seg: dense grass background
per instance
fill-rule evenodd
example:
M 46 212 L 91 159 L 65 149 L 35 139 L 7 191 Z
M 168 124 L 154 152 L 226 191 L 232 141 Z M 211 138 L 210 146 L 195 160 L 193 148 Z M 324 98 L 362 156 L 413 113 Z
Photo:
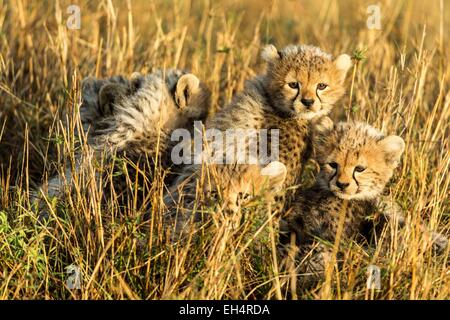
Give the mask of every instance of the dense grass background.
M 73 162 L 74 151 L 81 152 L 73 133 L 78 123 L 79 81 L 86 76 L 106 77 L 117 74 L 130 75 L 133 71 L 148 72 L 155 68 L 174 67 L 188 68 L 208 84 L 213 93 L 213 110 L 220 109 L 243 85 L 243 81 L 264 70 L 259 55 L 262 44 L 273 43 L 280 47 L 292 43 L 312 43 L 334 54 L 351 53 L 357 62 L 350 75 L 348 95 L 335 107 L 334 120 L 349 118 L 365 120 L 388 133 L 402 135 L 407 145 L 402 164 L 389 187 L 392 196 L 407 212 L 407 227 L 393 237 L 399 240 L 390 244 L 388 252 L 381 254 L 380 248 L 369 252 L 355 245 L 347 250 L 343 270 L 333 273 L 332 283 L 296 298 L 380 299 L 447 299 L 450 292 L 450 271 L 448 267 L 448 253 L 435 257 L 430 249 L 430 239 L 421 235 L 419 226 L 423 222 L 431 229 L 449 234 L 449 213 L 450 53 L 450 3 L 446 1 L 379 1 L 381 12 L 381 30 L 369 30 L 366 25 L 368 7 L 373 1 L 342 0 L 306 1 L 73 1 L 0 0 L 0 299 L 80 299 L 239 298 L 243 299 L 296 297 L 291 288 L 292 273 L 279 269 L 274 249 L 276 238 L 276 221 L 263 203 L 246 211 L 246 220 L 238 231 L 230 228 L 233 218 L 216 212 L 212 222 L 199 229 L 197 236 L 182 244 L 174 245 L 167 241 L 161 219 L 162 172 L 157 171 L 155 181 L 142 187 L 147 197 L 144 202 L 152 204 L 151 221 L 142 220 L 143 210 L 132 203 L 125 209 L 112 204 L 106 209 L 100 205 L 102 193 L 88 176 L 79 177 L 73 191 L 59 204 L 49 198 L 47 205 L 51 218 L 45 225 L 38 223 L 29 202 L 29 190 Z M 367 291 L 364 272 L 370 263 L 382 267 L 382 287 L 380 291 Z M 82 290 L 67 290 L 65 268 L 73 263 L 81 267 L 83 274 Z M 75 3 L 81 7 L 81 30 L 66 29 L 67 7 Z M 92 162 L 90 176 L 103 168 Z M 305 185 L 312 180 L 314 169 L 305 175 Z M 350 285 L 341 287 L 341 278 L 346 278 Z

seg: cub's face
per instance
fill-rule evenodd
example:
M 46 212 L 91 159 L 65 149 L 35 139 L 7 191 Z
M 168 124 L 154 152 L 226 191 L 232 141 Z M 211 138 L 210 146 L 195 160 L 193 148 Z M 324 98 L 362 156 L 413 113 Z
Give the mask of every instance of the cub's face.
M 381 132 L 365 124 L 341 123 L 331 132 L 326 132 L 317 143 L 317 158 L 321 168 L 318 178 L 319 186 L 332 192 L 338 197 L 344 199 L 371 199 L 376 197 L 380 194 L 391 177 L 399 161 L 405 147 L 403 139 L 397 136 L 384 137 Z
M 334 103 L 343 95 L 345 90 L 344 85 L 345 75 L 352 64 L 349 55 L 343 54 L 333 60 L 330 55 L 325 53 L 318 48 L 311 46 L 288 46 L 279 52 L 272 44 L 263 49 L 262 55 L 263 59 L 267 61 L 268 67 L 266 76 L 267 82 L 267 89 L 274 105 L 280 111 L 290 116 L 294 116 L 306 119 L 310 119 L 314 117 L 328 114 L 331 110 Z

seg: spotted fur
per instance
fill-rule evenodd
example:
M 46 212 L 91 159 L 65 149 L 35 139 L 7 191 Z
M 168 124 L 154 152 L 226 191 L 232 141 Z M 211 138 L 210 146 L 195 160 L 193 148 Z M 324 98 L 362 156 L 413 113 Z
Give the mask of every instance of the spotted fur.
M 262 159 L 258 159 L 262 165 L 274 160 L 278 160 L 287 167 L 287 175 L 282 187 L 283 190 L 298 183 L 302 170 L 302 166 L 310 156 L 312 148 L 311 141 L 311 121 L 314 117 L 318 117 L 328 114 L 334 103 L 344 94 L 344 81 L 346 73 L 351 64 L 349 56 L 342 55 L 334 59 L 317 47 L 301 45 L 297 46 L 291 45 L 279 51 L 273 46 L 268 46 L 263 50 L 262 57 L 267 63 L 267 69 L 265 73 L 247 81 L 244 90 L 236 95 L 230 104 L 225 107 L 206 123 L 207 130 L 213 128 L 223 132 L 228 129 L 279 129 L 279 159 Z M 191 165 L 186 167 L 180 177 L 175 184 L 176 191 L 172 196 L 177 207 L 181 196 L 190 203 L 198 193 L 197 186 L 205 182 L 205 170 L 208 166 Z M 249 169 L 249 165 L 233 163 L 225 165 L 215 165 L 214 169 L 219 177 L 230 177 L 234 179 L 244 176 Z M 283 206 L 285 196 L 283 191 L 277 202 L 277 207 Z M 313 100 L 313 104 L 305 105 L 301 99 Z M 288 85 L 295 81 L 298 85 L 295 90 Z M 320 83 L 327 84 L 325 88 L 317 89 Z M 229 183 L 229 179 L 224 179 L 223 188 Z M 270 151 L 270 140 L 268 148 Z M 190 182 L 186 183 L 187 178 Z
M 170 137 L 172 131 L 177 128 L 193 130 L 193 121 L 206 119 L 208 113 L 210 101 L 210 91 L 197 77 L 181 70 L 171 69 L 157 71 L 151 74 L 145 75 L 134 74 L 131 79 L 118 76 L 103 80 L 88 78 L 83 81 L 82 103 L 80 109 L 80 116 L 84 133 L 88 138 L 89 155 L 90 160 L 105 157 L 107 161 L 116 156 L 125 156 L 129 159 L 146 164 L 155 160 L 159 161 L 163 168 L 171 167 L 170 156 L 170 151 L 172 144 Z M 41 186 L 41 192 L 48 192 L 48 196 L 58 196 L 62 191 L 66 180 L 70 184 L 72 173 L 68 167 L 65 173 L 65 179 L 60 175 L 50 178 L 47 186 Z M 79 153 L 77 157 L 75 171 L 83 170 L 86 163 Z M 124 189 L 126 182 L 123 177 L 117 177 L 114 185 L 119 190 Z M 133 165 L 128 170 L 135 170 Z
M 180 193 L 178 201 L 184 204 L 184 206 L 176 206 L 174 211 L 167 215 L 167 220 L 173 227 L 171 236 L 173 240 L 177 240 L 184 234 L 190 231 L 194 226 L 191 222 L 199 222 L 209 217 L 204 217 L 201 208 L 203 206 L 214 209 L 227 214 L 233 214 L 239 212 L 241 208 L 260 203 L 261 199 L 264 203 L 274 202 L 280 195 L 282 186 L 286 178 L 287 172 L 286 167 L 281 162 L 273 161 L 266 165 L 250 165 L 240 172 L 239 176 L 233 176 L 231 170 L 227 170 L 223 171 L 221 167 L 214 165 L 209 166 L 208 171 L 193 183 L 193 179 L 197 177 L 195 172 L 187 179 L 176 186 L 180 189 L 184 190 L 188 189 L 196 193 L 194 197 L 193 194 Z M 172 198 L 166 200 L 166 202 L 176 200 Z M 165 197 L 170 197 L 170 194 Z
M 299 267 L 299 273 L 306 274 L 300 283 L 310 285 L 323 276 L 325 265 L 330 259 L 342 215 L 344 215 L 341 243 L 349 241 L 368 242 L 376 227 L 381 228 L 390 220 L 397 220 L 401 226 L 404 222 L 403 212 L 388 207 L 379 217 L 381 205 L 388 203 L 381 195 L 386 185 L 391 178 L 395 169 L 398 165 L 405 146 L 403 139 L 397 136 L 386 136 L 376 129 L 364 123 L 338 123 L 335 127 L 317 131 L 314 141 L 316 153 L 316 159 L 321 168 L 314 185 L 310 188 L 299 191 L 287 215 L 282 222 L 282 230 L 281 239 L 284 244 L 290 243 L 294 234 L 299 251 L 297 260 L 302 262 Z

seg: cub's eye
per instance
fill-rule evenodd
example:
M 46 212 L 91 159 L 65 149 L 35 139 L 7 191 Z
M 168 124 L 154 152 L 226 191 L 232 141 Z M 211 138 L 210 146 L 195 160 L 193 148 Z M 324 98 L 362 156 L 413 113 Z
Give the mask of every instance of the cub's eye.
M 241 192 L 239 192 L 238 195 L 238 199 L 245 200 L 249 199 L 250 198 L 250 194 Z
M 335 162 L 331 162 L 327 164 L 331 167 L 331 168 L 336 169 L 338 168 L 338 164 Z
M 366 168 L 362 166 L 356 166 L 355 169 L 356 172 L 363 172 Z
M 218 197 L 218 192 L 216 191 L 210 191 L 209 193 L 209 197 L 217 199 Z
M 236 205 L 238 205 L 244 201 L 248 200 L 250 198 L 250 194 L 246 193 L 239 192 L 236 199 Z
M 298 89 L 299 87 L 299 83 L 297 82 L 292 82 L 288 83 L 288 86 L 293 89 Z
M 328 87 L 328 85 L 324 83 L 320 83 L 317 85 L 317 89 L 319 90 L 323 90 Z

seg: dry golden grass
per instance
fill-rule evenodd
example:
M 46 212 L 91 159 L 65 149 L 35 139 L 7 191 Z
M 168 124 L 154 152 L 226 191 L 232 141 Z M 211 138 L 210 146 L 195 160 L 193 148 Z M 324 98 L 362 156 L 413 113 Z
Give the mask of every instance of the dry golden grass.
M 423 222 L 434 230 L 449 234 L 449 210 L 450 56 L 450 4 L 446 1 L 381 1 L 382 30 L 369 30 L 366 26 L 368 1 L 347 0 L 339 1 L 222 1 L 80 1 L 82 22 L 80 30 L 68 30 L 66 26 L 68 1 L 0 0 L 0 299 L 166 299 L 170 298 L 215 299 L 282 299 L 286 297 L 338 299 L 448 299 L 450 292 L 450 272 L 448 266 L 448 252 L 442 256 L 432 255 L 429 239 L 420 236 L 419 225 Z M 30 204 L 28 191 L 57 171 L 63 172 L 64 166 L 73 162 L 76 143 L 73 132 L 79 121 L 76 110 L 79 99 L 79 81 L 86 76 L 104 77 L 166 67 L 189 68 L 212 88 L 214 110 L 220 108 L 242 87 L 245 80 L 262 71 L 263 66 L 259 57 L 260 46 L 266 42 L 282 46 L 292 43 L 312 43 L 334 54 L 351 53 L 359 60 L 350 76 L 348 95 L 335 107 L 334 120 L 352 118 L 366 121 L 387 132 L 402 135 L 407 145 L 402 165 L 388 189 L 407 211 L 407 228 L 393 236 L 403 239 L 391 244 L 388 253 L 370 252 L 356 246 L 347 250 L 343 269 L 332 273 L 330 282 L 314 291 L 298 297 L 291 289 L 294 276 L 279 269 L 274 249 L 276 240 L 275 221 L 264 205 L 247 211 L 247 219 L 238 231 L 230 228 L 232 218 L 216 212 L 210 223 L 200 228 L 186 243 L 174 245 L 165 240 L 159 205 L 164 188 L 159 170 L 154 181 L 143 186 L 148 204 L 152 204 L 152 220 L 143 221 L 142 210 L 132 205 L 122 209 L 113 202 L 107 210 L 100 205 L 102 193 L 90 179 L 101 167 L 92 163 L 89 174 L 80 177 L 65 201 L 57 205 L 49 198 L 50 218 L 46 225 L 39 224 Z M 81 267 L 83 274 L 82 289 L 70 291 L 65 285 L 65 267 L 73 263 Z M 380 291 L 366 290 L 365 271 L 369 263 L 382 267 L 382 287 Z M 308 170 L 304 183 L 311 181 L 313 172 Z M 350 285 L 344 288 L 340 284 L 344 276 Z M 69 115 L 69 126 L 65 126 L 64 113 Z

